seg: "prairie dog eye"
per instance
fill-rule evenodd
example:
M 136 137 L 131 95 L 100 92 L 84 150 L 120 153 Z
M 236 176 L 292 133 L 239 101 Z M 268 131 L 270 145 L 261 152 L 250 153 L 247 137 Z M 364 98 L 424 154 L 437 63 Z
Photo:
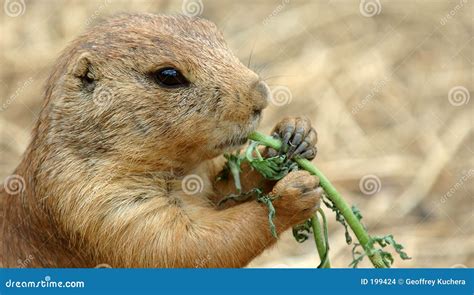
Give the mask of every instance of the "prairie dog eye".
M 166 88 L 170 88 L 185 87 L 189 85 L 189 82 L 183 75 L 179 70 L 171 67 L 168 67 L 160 69 L 153 74 L 154 76 L 155 81 L 161 86 Z

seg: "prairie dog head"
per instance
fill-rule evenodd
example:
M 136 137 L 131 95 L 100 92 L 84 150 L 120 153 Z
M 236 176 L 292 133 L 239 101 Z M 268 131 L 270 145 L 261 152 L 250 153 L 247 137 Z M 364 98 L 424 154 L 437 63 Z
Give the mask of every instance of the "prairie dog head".
M 62 55 L 49 82 L 47 106 L 43 112 L 50 123 L 47 139 L 74 154 L 85 159 L 99 159 L 111 157 L 126 161 L 132 158 L 141 164 L 148 163 L 171 167 L 177 163 L 193 163 L 214 157 L 227 150 L 237 147 L 245 142 L 247 135 L 257 127 L 263 110 L 270 94 L 267 86 L 256 74 L 241 63 L 231 52 L 214 24 L 206 20 L 181 16 L 169 16 L 146 14 L 120 15 L 94 27 L 74 41 Z

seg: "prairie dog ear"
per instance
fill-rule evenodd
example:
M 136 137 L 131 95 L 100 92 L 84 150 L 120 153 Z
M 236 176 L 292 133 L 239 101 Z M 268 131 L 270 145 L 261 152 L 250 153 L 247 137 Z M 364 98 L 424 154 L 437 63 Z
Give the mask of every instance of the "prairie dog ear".
M 72 75 L 73 75 L 79 78 L 82 78 L 93 73 L 92 66 L 93 68 L 92 58 L 91 54 L 87 52 L 85 52 L 80 55 L 73 63 L 71 69 L 72 67 Z

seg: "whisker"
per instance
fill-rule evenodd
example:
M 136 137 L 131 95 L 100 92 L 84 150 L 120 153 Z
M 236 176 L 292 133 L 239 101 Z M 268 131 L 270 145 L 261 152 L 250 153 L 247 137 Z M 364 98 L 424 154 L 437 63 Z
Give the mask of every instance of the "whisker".
M 247 66 L 249 68 L 251 68 L 251 63 L 253 54 L 255 47 L 256 42 L 254 42 L 254 43 L 251 50 L 248 61 Z
M 278 78 L 283 77 L 294 77 L 297 75 L 272 75 L 274 76 L 264 77 L 260 78 L 265 81 L 269 80 L 270 79 Z

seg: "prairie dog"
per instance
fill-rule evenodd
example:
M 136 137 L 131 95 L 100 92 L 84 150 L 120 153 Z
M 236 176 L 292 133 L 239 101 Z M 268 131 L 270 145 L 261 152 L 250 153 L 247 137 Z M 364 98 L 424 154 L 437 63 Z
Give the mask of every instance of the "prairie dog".
M 216 176 L 222 168 L 222 153 L 238 149 L 245 142 L 249 133 L 256 129 L 270 95 L 269 89 L 259 76 L 242 64 L 231 52 L 214 24 L 199 18 L 145 14 L 117 16 L 92 28 L 72 42 L 60 56 L 46 84 L 43 108 L 22 161 L 13 173 L 24 179 L 24 186 L 19 192 L 8 189 L 9 182 L 3 185 L 0 192 L 1 220 L 3 224 L 0 263 L 4 267 L 17 267 L 20 259 L 33 256 L 27 267 L 92 267 L 104 263 L 114 267 L 242 267 L 275 242 L 268 228 L 267 208 L 253 199 L 220 209 L 215 202 L 234 189 L 233 181 L 216 181 Z M 318 206 L 321 192 L 317 178 L 304 171 L 292 172 L 276 183 L 265 181 L 254 171 L 244 167 L 243 186 L 249 188 L 261 182 L 278 198 L 273 202 L 277 212 L 275 222 L 279 233 L 309 218 Z M 311 159 L 315 156 L 317 135 L 307 118 L 285 118 L 274 129 L 288 147 L 288 151 Z M 197 177 L 203 186 L 194 194 L 184 190 L 183 181 L 188 176 Z

